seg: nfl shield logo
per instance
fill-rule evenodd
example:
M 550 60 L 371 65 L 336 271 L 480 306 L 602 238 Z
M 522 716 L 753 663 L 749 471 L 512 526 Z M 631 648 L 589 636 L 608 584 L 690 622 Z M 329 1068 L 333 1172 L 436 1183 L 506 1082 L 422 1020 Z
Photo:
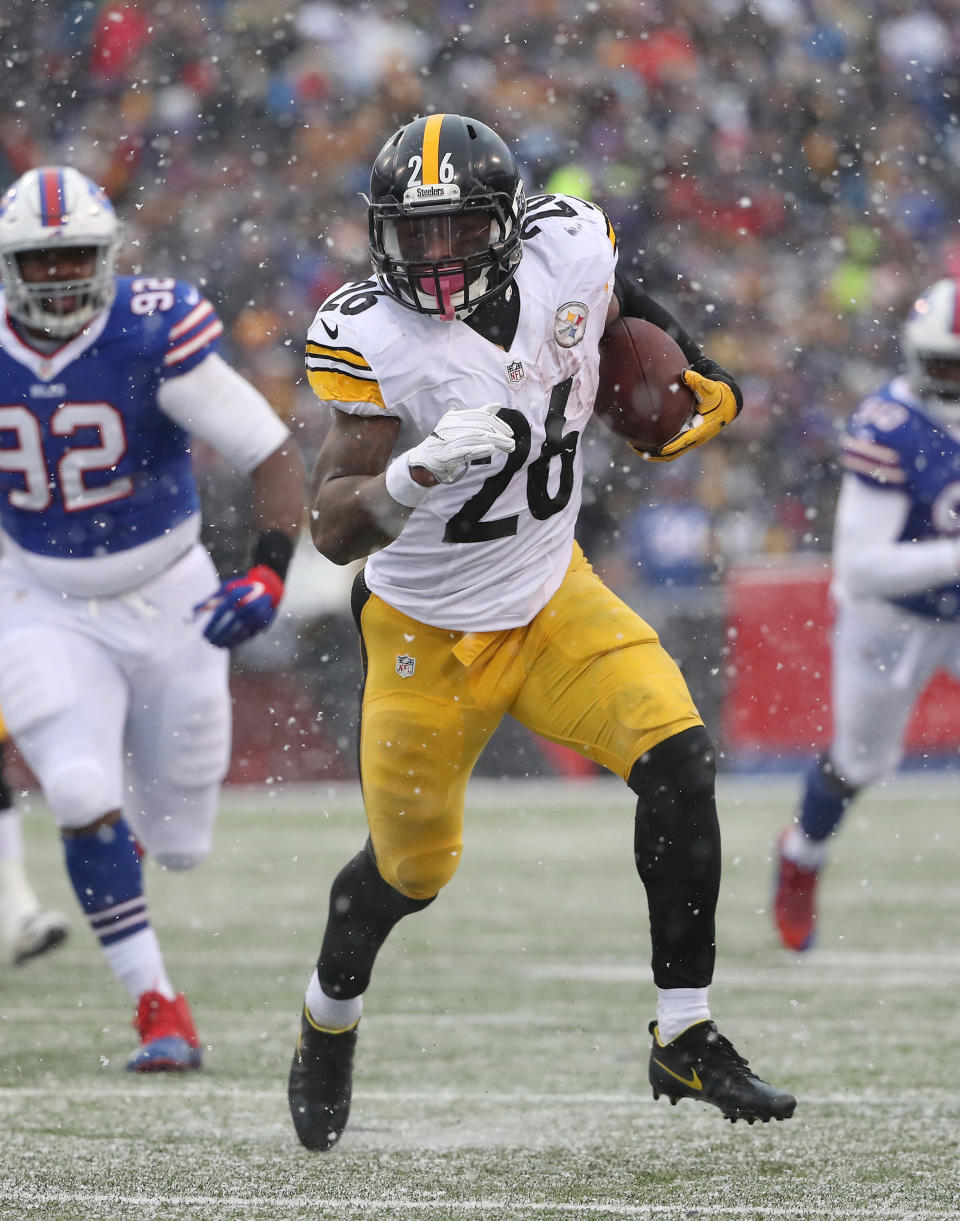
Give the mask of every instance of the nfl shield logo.
M 396 663 L 396 673 L 403 678 L 411 677 L 414 673 L 416 664 L 415 658 L 408 655 L 402 654 L 397 656 Z
M 516 385 L 522 382 L 525 377 L 525 370 L 521 361 L 517 360 L 509 364 L 506 368 L 508 379 L 512 385 Z

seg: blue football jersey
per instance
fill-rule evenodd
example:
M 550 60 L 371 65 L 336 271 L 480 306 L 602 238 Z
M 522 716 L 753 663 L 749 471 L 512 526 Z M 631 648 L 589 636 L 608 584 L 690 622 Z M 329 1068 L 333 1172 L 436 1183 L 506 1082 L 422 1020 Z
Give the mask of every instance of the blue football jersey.
M 170 279 L 118 276 L 115 302 L 85 330 L 52 353 L 37 352 L 0 312 L 0 525 L 23 550 L 51 557 L 84 558 L 122 551 L 160 536 L 199 509 L 198 493 L 191 465 L 189 434 L 158 408 L 157 393 L 162 381 L 188 371 L 216 349 L 223 327 L 212 306 L 191 285 Z
M 898 378 L 864 399 L 852 415 L 843 439 L 842 466 L 869 485 L 895 489 L 909 496 L 910 508 L 899 542 L 918 541 L 960 536 L 960 442 L 921 410 L 903 378 Z M 941 619 L 960 620 L 960 583 L 890 600 L 919 615 Z

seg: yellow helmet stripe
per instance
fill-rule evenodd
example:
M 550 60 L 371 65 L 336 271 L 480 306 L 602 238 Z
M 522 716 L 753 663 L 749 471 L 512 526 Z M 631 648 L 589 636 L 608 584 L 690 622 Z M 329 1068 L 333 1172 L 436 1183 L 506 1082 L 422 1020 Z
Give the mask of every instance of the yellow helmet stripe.
M 434 185 L 439 184 L 439 142 L 441 126 L 446 114 L 433 114 L 427 119 L 424 130 L 423 145 L 422 181 L 424 185 Z

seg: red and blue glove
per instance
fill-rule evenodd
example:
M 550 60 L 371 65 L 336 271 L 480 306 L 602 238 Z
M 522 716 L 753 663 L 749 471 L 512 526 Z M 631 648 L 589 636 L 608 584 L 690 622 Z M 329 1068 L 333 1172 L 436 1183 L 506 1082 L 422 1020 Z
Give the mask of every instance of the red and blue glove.
M 202 633 L 213 645 L 225 648 L 234 648 L 268 627 L 273 621 L 284 590 L 284 583 L 279 574 L 265 564 L 253 566 L 246 574 L 223 582 L 218 590 L 209 598 L 194 607 L 194 614 L 199 615 L 209 611 L 213 611 Z

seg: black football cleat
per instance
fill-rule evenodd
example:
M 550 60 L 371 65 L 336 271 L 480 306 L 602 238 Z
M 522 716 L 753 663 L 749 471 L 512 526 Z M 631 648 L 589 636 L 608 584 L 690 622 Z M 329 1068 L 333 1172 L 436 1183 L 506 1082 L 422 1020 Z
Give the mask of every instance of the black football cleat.
M 760 1079 L 750 1071 L 748 1063 L 718 1031 L 714 1022 L 708 1020 L 695 1023 L 666 1045 L 661 1043 L 656 1022 L 650 1022 L 649 1031 L 653 1038 L 649 1067 L 649 1078 L 655 1100 L 664 1094 L 673 1105 L 686 1096 L 715 1105 L 732 1123 L 742 1118 L 751 1124 L 756 1120 L 787 1119 L 793 1115 L 796 1105 L 795 1097 Z
M 327 1151 L 338 1142 L 347 1124 L 351 1101 L 353 1060 L 357 1037 L 357 1025 L 342 1032 L 333 1033 L 319 1029 L 312 1021 L 304 1007 L 301 1017 L 301 1032 L 291 1066 L 288 1085 L 288 1100 L 296 1132 L 302 1144 L 312 1151 Z

